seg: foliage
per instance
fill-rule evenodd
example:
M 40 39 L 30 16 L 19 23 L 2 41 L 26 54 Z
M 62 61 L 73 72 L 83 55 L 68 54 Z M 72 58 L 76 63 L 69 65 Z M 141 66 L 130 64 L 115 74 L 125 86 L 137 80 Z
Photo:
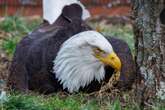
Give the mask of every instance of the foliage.
M 18 37 L 15 37 L 7 39 L 2 43 L 2 48 L 4 49 L 7 54 L 12 55 L 13 55 L 14 51 L 15 51 L 16 45 L 19 40 L 18 41 Z
M 37 20 L 29 21 L 29 22 L 25 19 L 21 17 L 17 16 L 10 16 L 8 17 L 7 17 L 3 20 L 5 21 L 0 22 L 0 29 L 6 32 L 11 32 L 9 33 L 13 32 L 26 33 L 24 34 L 31 32 L 33 28 L 34 29 L 41 21 L 42 20 Z
M 95 98 L 97 97 L 87 97 L 86 94 L 81 94 L 68 95 L 54 94 L 46 96 L 32 93 L 26 94 L 24 94 L 12 92 L 8 97 L 6 102 L 2 103 L 1 102 L 0 109 L 3 110 L 140 110 L 140 108 L 136 102 L 135 103 L 135 99 L 132 99 L 126 103 L 123 105 L 125 103 L 122 103 L 121 99 L 117 98 L 114 101 L 110 102 L 110 100 Z M 165 110 L 165 105 L 159 101 L 153 106 L 153 105 L 148 109 L 152 110 Z
M 0 22 L 0 30 L 1 30 L 7 33 L 8 36 L 5 36 L 4 42 L 2 42 L 2 49 L 4 49 L 7 54 L 11 56 L 12 56 L 15 50 L 16 46 L 16 45 L 20 40 L 21 38 L 33 30 L 41 21 L 42 20 L 38 20 L 28 21 L 27 20 L 17 16 L 12 16 L 10 17 L 6 17 L 4 21 L 2 22 Z
M 92 100 L 88 100 L 88 101 L 80 95 L 69 96 L 64 98 L 60 98 L 60 96 L 58 94 L 49 96 L 38 95 L 34 94 L 26 95 L 27 94 L 13 93 L 15 94 L 10 94 L 9 98 L 8 96 L 8 101 L 7 101 L 0 106 L 2 110 L 98 110 L 99 108 L 96 102 Z

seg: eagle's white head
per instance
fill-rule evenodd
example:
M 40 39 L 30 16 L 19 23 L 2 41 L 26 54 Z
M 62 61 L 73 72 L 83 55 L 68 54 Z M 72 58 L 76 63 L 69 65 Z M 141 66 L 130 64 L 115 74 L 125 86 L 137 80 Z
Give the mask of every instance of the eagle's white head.
M 59 51 L 54 61 L 54 65 L 53 70 L 56 75 L 56 77 L 60 82 L 63 86 L 63 89 L 68 89 L 69 92 L 73 92 L 78 91 L 80 87 L 84 87 L 91 83 L 91 81 L 95 80 L 99 81 L 103 80 L 105 76 L 105 72 L 104 68 L 107 64 L 116 70 L 120 70 L 121 66 L 121 64 L 120 60 L 113 50 L 113 49 L 110 43 L 99 33 L 95 31 L 86 31 L 77 34 L 71 37 L 71 38 L 64 42 Z

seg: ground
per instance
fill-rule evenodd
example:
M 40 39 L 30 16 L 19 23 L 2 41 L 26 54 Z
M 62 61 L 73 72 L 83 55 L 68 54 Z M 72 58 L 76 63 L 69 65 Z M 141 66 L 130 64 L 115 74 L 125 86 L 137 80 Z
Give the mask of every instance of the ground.
M 133 90 L 122 92 L 114 91 L 113 93 L 107 94 L 106 93 L 101 95 L 102 96 L 95 96 L 95 94 L 84 94 L 82 93 L 70 95 L 65 93 L 61 93 L 49 95 L 48 96 L 40 95 L 36 93 L 26 94 L 17 93 L 9 91 L 7 93 L 7 100 L 3 102 L 2 103 L 0 99 L 0 109 L 3 110 L 55 110 L 92 110 L 140 110 L 140 107 L 136 98 L 135 94 L 135 90 L 133 88 Z M 18 17 L 14 16 L 16 17 L 8 17 L 1 21 L 0 24 L 0 87 L 5 90 L 5 83 L 7 79 L 9 65 L 17 43 L 18 43 L 20 39 L 28 33 L 32 31 L 35 27 L 41 23 L 41 19 L 27 19 Z M 133 56 L 134 54 L 134 45 L 133 32 L 132 27 L 128 18 L 122 17 L 117 17 L 113 18 L 107 17 L 97 17 L 99 18 L 91 19 L 88 23 L 94 28 L 95 28 L 101 32 L 106 35 L 114 36 L 118 36 L 118 38 L 125 40 L 128 44 L 132 51 Z M 155 103 L 150 106 L 150 103 L 148 109 L 159 110 L 165 110 L 165 105 L 161 104 L 159 101 L 155 101 Z

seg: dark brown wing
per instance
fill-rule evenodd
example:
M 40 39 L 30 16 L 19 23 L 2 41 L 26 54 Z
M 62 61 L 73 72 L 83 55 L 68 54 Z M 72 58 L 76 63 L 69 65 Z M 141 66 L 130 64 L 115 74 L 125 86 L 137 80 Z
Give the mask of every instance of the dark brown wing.
M 116 52 L 120 59 L 122 63 L 121 75 L 120 80 L 117 86 L 121 89 L 124 89 L 131 88 L 132 85 L 134 81 L 136 76 L 135 69 L 135 65 L 133 57 L 130 49 L 127 43 L 126 43 L 122 40 L 115 38 L 111 37 L 107 37 L 108 40 L 111 44 L 115 52 Z

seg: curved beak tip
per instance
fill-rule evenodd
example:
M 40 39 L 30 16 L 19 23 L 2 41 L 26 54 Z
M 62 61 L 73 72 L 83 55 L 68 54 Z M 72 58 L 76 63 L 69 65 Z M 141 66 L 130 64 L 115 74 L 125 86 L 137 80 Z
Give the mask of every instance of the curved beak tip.
M 117 54 L 113 52 L 113 54 L 112 52 L 109 56 L 109 65 L 113 67 L 111 68 L 113 68 L 118 71 L 122 70 L 121 69 L 122 64 L 121 63 L 120 58 L 116 55 Z

